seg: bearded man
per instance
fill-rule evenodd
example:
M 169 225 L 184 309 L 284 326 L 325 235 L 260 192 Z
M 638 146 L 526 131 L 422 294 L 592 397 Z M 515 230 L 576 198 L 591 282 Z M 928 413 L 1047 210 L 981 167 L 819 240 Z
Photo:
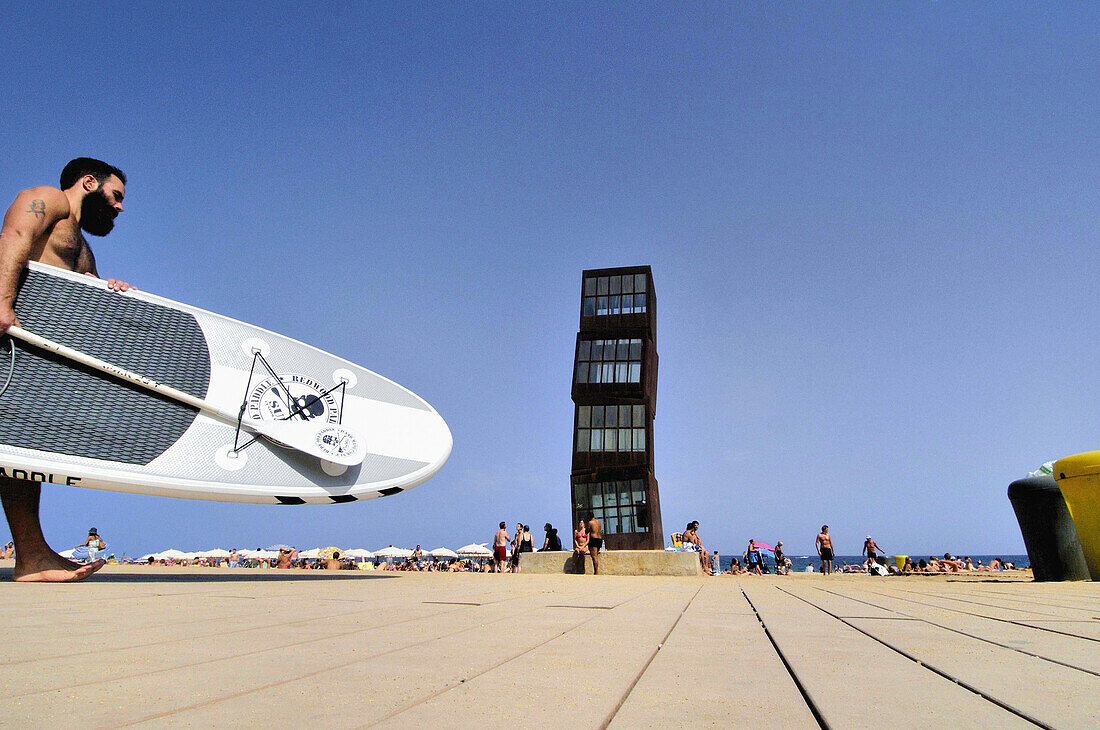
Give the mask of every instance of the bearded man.
M 13 309 L 21 274 L 28 261 L 35 261 L 98 278 L 93 253 L 82 232 L 104 237 L 113 229 L 115 218 L 122 212 L 126 178 L 121 170 L 102 161 L 83 157 L 70 161 L 61 172 L 59 187 L 43 186 L 29 188 L 19 193 L 5 214 L 0 235 L 0 334 L 19 322 Z M 56 582 L 82 580 L 101 568 L 106 562 L 100 559 L 84 566 L 65 559 L 52 550 L 45 541 L 39 519 L 41 486 L 38 482 L 0 477 L 0 496 L 15 546 L 16 560 L 13 577 L 17 581 L 41 581 Z M 108 279 L 111 290 L 122 292 L 131 288 L 127 282 Z

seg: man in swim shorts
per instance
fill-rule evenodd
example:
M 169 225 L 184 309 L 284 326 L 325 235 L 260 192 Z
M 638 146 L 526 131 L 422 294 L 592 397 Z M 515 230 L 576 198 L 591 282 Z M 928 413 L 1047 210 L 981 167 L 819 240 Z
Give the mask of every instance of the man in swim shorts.
M 593 564 L 593 574 L 598 576 L 599 570 L 599 552 L 603 546 L 603 541 L 600 521 L 590 512 L 585 515 L 586 527 L 589 536 L 588 545 L 589 554 L 591 555 Z
M 504 572 L 504 567 L 507 557 L 507 552 L 506 548 L 509 538 L 506 528 L 506 522 L 500 522 L 498 531 L 495 533 L 493 541 L 493 557 L 490 572 Z
M 823 525 L 821 531 L 817 537 L 816 542 L 817 549 L 822 563 L 822 573 L 827 575 L 832 572 L 834 556 L 833 546 L 831 538 L 828 532 L 829 529 L 827 525 Z
M 865 541 L 862 552 L 866 554 L 867 559 L 865 563 L 867 565 L 877 562 L 877 555 L 883 551 L 872 538 L 870 535 L 866 535 Z
M 6 212 L 0 232 L 0 334 L 19 322 L 13 308 L 21 274 L 28 261 L 35 261 L 98 278 L 94 256 L 82 232 L 105 237 L 114 227 L 114 220 L 123 209 L 126 177 L 118 168 L 92 158 L 77 158 L 67 164 L 61 174 L 59 187 L 39 186 L 21 191 Z M 13 580 L 58 582 L 82 580 L 101 568 L 106 562 L 98 559 L 83 566 L 61 557 L 46 544 L 39 519 L 41 483 L 0 477 L 0 496 L 16 549 Z M 131 288 L 127 282 L 108 279 L 109 289 L 121 292 Z

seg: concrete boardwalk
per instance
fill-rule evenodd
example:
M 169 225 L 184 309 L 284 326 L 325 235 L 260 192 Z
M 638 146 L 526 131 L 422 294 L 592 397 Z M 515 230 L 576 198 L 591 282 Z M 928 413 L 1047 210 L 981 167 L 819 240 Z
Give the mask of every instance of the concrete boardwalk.
M 674 728 L 697 727 L 1087 727 L 1100 719 L 1100 584 L 1036 584 L 1019 578 L 826 576 L 671 578 L 544 575 L 416 574 L 110 567 L 86 584 L 46 586 L 0 582 L 0 724 L 4 727 L 469 727 Z

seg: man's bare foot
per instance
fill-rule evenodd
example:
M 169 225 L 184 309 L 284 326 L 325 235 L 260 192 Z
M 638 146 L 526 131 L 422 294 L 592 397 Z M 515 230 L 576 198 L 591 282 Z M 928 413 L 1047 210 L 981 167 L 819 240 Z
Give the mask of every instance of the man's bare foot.
M 13 573 L 13 580 L 19 582 L 71 582 L 85 579 L 103 567 L 107 562 L 102 559 L 83 565 L 67 560 L 56 554 L 52 554 L 39 561 L 28 560 L 24 561 L 17 560 Z

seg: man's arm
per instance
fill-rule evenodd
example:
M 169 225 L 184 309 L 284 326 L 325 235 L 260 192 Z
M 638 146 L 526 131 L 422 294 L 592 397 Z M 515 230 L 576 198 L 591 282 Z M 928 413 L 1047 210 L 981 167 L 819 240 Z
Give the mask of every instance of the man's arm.
M 36 242 L 44 240 L 58 221 L 69 217 L 71 211 L 67 197 L 57 188 L 42 186 L 21 191 L 5 214 L 0 234 L 0 332 L 6 332 L 9 327 L 18 323 L 14 310 L 14 301 L 21 273 L 32 254 Z

